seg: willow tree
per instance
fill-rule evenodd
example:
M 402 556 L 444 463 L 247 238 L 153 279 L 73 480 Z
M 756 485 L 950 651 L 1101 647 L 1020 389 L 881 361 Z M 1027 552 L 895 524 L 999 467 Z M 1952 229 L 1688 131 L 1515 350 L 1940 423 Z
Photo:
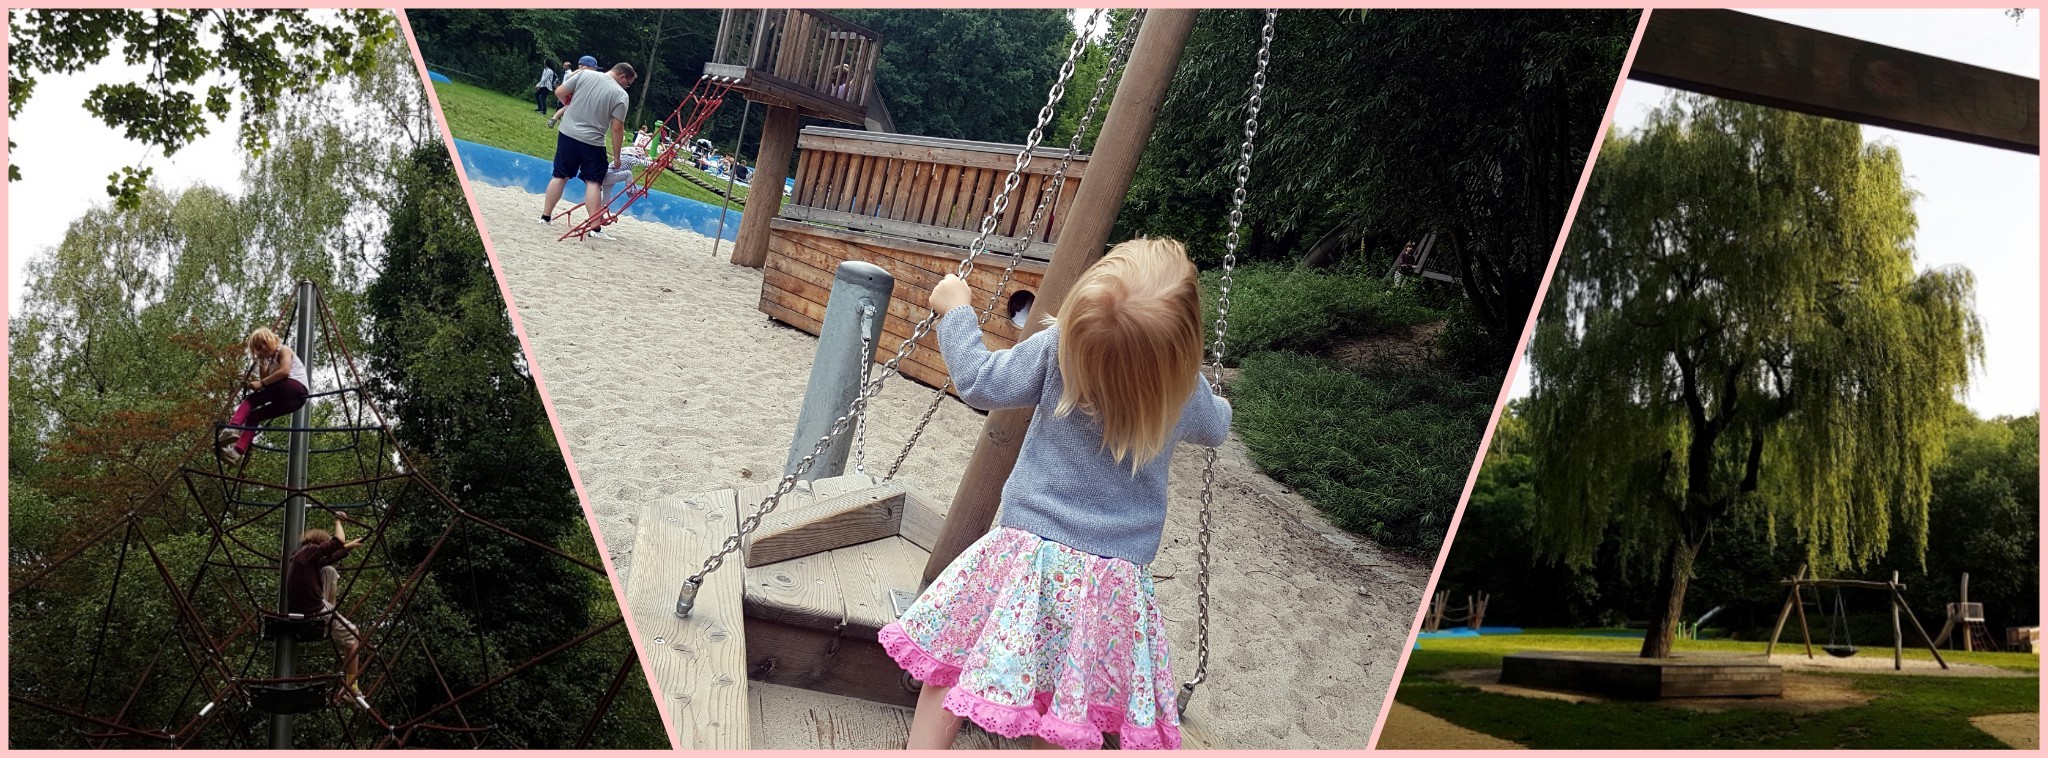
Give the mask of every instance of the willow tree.
M 1677 96 L 1653 112 L 1641 130 L 1609 139 L 1600 155 L 1532 343 L 1531 411 L 1542 516 L 1537 536 L 1544 554 L 1582 568 L 1612 538 L 1624 560 L 1651 567 L 1663 599 L 1642 647 L 1643 657 L 1668 656 L 1696 559 L 1718 526 L 1740 515 L 1762 519 L 1772 540 L 1790 533 L 1819 571 L 1858 568 L 1879 557 L 1919 561 L 1926 547 L 1930 466 L 1940 451 L 1948 411 L 1984 349 L 1968 270 L 1915 271 L 1913 193 L 1904 182 L 1899 153 L 1887 144 L 1867 144 L 1855 124 L 1697 96 Z

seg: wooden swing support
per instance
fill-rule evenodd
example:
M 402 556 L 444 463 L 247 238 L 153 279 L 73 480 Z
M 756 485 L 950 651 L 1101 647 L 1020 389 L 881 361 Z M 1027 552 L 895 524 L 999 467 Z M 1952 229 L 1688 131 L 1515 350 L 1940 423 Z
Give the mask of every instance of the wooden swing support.
M 1797 613 L 1806 654 L 1809 659 L 1814 658 L 1812 640 L 1802 599 L 1804 589 L 1810 587 L 1818 590 L 1826 588 L 1881 590 L 1890 596 L 1892 614 L 1894 665 L 1895 670 L 1903 670 L 1903 646 L 1902 615 L 1942 669 L 1949 668 L 1934 641 L 1911 611 L 1901 593 L 1906 586 L 1900 582 L 1898 572 L 1893 572 L 1890 581 L 1880 581 L 1818 578 L 1810 575 L 1808 565 L 1802 564 L 1789 580 L 1781 580 L 1780 584 L 1788 587 L 1788 593 L 1765 652 L 1766 659 L 1772 654 L 1791 615 Z

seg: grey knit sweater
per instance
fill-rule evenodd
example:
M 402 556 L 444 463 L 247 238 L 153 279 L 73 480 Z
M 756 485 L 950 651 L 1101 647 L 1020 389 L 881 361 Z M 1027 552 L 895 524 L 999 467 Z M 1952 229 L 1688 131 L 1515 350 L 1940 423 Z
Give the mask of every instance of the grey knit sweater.
M 1064 389 L 1056 357 L 1060 329 L 1056 326 L 1037 333 L 1007 351 L 988 351 L 972 306 L 960 306 L 941 317 L 937 332 L 942 354 L 963 402 L 983 410 L 1036 407 L 1017 462 L 1003 490 L 1000 523 L 1093 554 L 1145 565 L 1157 554 L 1167 510 L 1166 481 L 1172 450 L 1182 440 L 1213 447 L 1227 440 L 1231 415 L 1229 403 L 1214 395 L 1206 378 L 1200 379 L 1162 453 L 1133 472 L 1128 461 L 1119 464 L 1103 446 L 1100 425 L 1090 416 L 1077 410 L 1062 418 L 1054 413 Z

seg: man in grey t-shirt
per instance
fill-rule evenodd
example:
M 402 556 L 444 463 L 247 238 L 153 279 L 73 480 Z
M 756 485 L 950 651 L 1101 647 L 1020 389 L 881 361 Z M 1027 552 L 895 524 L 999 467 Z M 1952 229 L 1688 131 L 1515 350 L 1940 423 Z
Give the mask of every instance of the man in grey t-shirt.
M 556 89 L 557 98 L 564 103 L 558 115 L 561 119 L 551 181 L 547 189 L 541 223 L 548 224 L 570 177 L 577 177 L 585 182 L 587 205 L 593 213 L 603 206 L 601 184 L 609 167 L 620 165 L 618 154 L 624 143 L 624 123 L 629 99 L 625 89 L 637 78 L 630 64 L 618 63 L 602 76 L 588 70 L 569 77 Z M 609 155 L 606 148 L 608 130 L 610 138 Z

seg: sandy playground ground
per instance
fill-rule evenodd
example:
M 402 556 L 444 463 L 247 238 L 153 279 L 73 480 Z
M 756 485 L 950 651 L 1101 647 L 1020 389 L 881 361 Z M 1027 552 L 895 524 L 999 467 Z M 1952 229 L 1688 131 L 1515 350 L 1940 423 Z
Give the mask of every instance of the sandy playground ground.
M 629 218 L 609 229 L 618 239 L 556 242 L 566 227 L 537 223 L 541 197 L 510 188 L 475 185 L 476 196 L 543 380 L 621 582 L 631 570 L 637 516 L 650 499 L 774 480 L 785 462 L 815 346 L 814 337 L 771 320 L 758 310 L 760 272 L 726 263 L 729 243 L 713 259 L 709 237 Z M 1190 708 L 1224 748 L 1364 748 L 1427 581 L 1428 565 L 1332 528 L 1306 501 L 1256 471 L 1234 438 L 1219 460 L 1213 546 L 1211 677 Z M 1178 666 L 1190 673 L 1195 640 L 1194 547 L 1202 457 L 1185 445 L 1172 463 L 1172 510 L 1155 572 Z M 941 502 L 949 501 L 981 428 L 983 415 L 948 398 L 899 476 Z M 933 390 L 901 378 L 890 381 L 876 401 L 866 447 L 871 474 L 887 469 Z

